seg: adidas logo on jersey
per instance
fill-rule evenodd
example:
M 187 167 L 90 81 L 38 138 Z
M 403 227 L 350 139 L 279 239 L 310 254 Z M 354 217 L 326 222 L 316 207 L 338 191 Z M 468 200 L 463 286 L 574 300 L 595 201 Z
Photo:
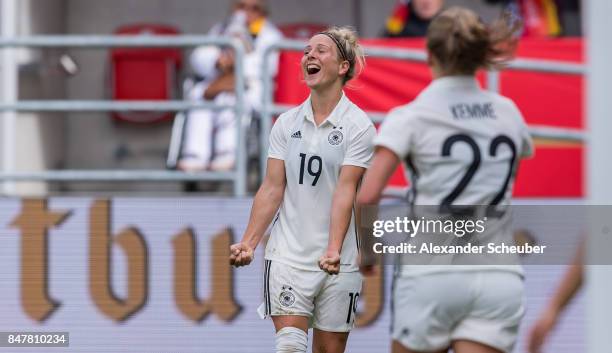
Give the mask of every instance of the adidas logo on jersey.
M 296 138 L 301 139 L 302 137 L 301 132 L 299 129 L 298 131 L 292 134 L 291 136 L 292 138 Z

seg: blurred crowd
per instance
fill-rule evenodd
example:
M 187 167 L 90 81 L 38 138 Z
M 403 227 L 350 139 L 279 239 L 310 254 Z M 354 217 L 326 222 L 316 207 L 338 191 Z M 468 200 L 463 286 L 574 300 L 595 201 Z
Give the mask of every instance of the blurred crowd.
M 488 3 L 500 5 L 504 11 L 508 11 L 523 22 L 523 28 L 522 35 L 526 37 L 541 37 L 566 35 L 575 36 L 581 33 L 580 28 L 579 13 L 580 7 L 579 0 L 484 0 Z M 425 36 L 429 22 L 445 7 L 445 0 L 399 0 L 388 18 L 384 32 L 385 37 L 420 37 Z

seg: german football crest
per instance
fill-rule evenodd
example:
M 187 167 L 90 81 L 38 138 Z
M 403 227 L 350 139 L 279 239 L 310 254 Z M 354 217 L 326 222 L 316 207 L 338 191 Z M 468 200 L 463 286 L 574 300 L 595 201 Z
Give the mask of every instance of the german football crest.
M 332 130 L 328 136 L 328 142 L 332 145 L 339 145 L 343 140 L 343 135 L 341 131 L 337 130 Z
M 295 302 L 295 295 L 293 294 L 293 290 L 291 286 L 282 286 L 282 290 L 279 297 L 280 304 L 284 307 L 288 307 L 292 306 Z

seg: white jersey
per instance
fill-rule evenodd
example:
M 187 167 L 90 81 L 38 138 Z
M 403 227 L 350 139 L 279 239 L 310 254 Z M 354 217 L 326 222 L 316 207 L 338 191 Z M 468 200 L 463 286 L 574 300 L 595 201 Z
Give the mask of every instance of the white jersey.
M 265 258 L 301 269 L 319 271 L 318 260 L 324 253 L 328 244 L 332 199 L 342 166 L 349 165 L 368 168 L 373 155 L 373 141 L 375 134 L 375 128 L 365 113 L 354 104 L 344 95 L 328 118 L 318 128 L 315 124 L 310 98 L 299 106 L 281 115 L 273 127 L 270 138 L 269 158 L 284 160 L 286 176 L 286 186 L 282 203 L 278 214 L 273 224 L 271 235 L 265 251 Z M 357 257 L 359 245 L 355 227 L 355 217 L 354 212 L 341 250 L 341 272 L 349 272 L 358 271 Z
M 512 101 L 495 93 L 481 89 L 477 81 L 471 76 L 456 76 L 436 79 L 410 104 L 396 108 L 387 115 L 374 144 L 390 149 L 404 162 L 411 185 L 411 202 L 416 205 L 509 205 L 514 177 L 518 160 L 533 154 L 533 144 L 520 111 Z M 434 270 L 425 266 L 406 266 L 402 270 L 410 273 Z

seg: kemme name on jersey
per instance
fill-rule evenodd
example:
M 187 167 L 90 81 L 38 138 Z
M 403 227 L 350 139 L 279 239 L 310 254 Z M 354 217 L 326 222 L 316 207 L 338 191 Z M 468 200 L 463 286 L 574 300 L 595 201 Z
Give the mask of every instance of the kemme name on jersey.
M 302 269 L 319 271 L 318 260 L 328 246 L 332 198 L 342 167 L 347 165 L 368 168 L 373 154 L 373 140 L 376 132 L 372 123 L 365 113 L 353 104 L 344 94 L 328 118 L 318 126 L 315 123 L 310 98 L 299 106 L 281 115 L 273 127 L 270 138 L 269 158 L 284 160 L 286 179 L 286 187 L 278 218 L 274 225 L 266 249 L 266 259 L 281 262 Z M 341 252 L 341 272 L 349 272 L 358 271 L 357 260 L 358 244 L 353 215 Z
M 496 117 L 492 102 L 487 102 L 483 103 L 473 103 L 469 104 L 463 103 L 455 104 L 450 106 L 450 110 L 452 114 L 455 119 L 476 118 L 490 118 L 495 119 Z

